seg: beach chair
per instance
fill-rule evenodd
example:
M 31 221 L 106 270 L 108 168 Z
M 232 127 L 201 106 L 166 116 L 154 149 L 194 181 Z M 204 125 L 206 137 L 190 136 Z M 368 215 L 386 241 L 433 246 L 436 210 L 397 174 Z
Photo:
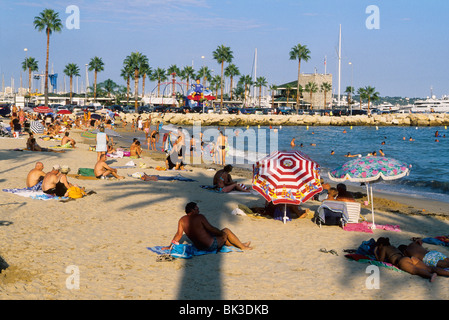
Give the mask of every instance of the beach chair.
M 348 202 L 338 201 L 326 200 L 322 203 L 331 209 L 340 210 L 346 213 L 347 213 L 348 220 L 347 223 L 358 223 L 359 221 L 361 209 L 361 204 L 358 202 Z

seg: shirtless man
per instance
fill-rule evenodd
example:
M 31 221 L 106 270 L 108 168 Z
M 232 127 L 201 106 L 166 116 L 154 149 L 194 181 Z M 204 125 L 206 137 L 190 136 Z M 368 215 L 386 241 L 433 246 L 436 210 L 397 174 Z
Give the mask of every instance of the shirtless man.
M 73 185 L 68 182 L 67 178 L 68 168 L 60 168 L 59 165 L 55 165 L 50 172 L 47 173 L 44 178 L 42 184 L 42 189 L 44 193 L 61 197 L 66 195 L 67 190 Z
M 34 186 L 44 179 L 45 173 L 43 170 L 44 166 L 42 162 L 36 162 L 35 167 L 35 168 L 30 171 L 27 176 L 26 182 L 26 186 L 29 188 Z
M 70 132 L 66 131 L 63 138 L 62 138 L 61 142 L 61 146 L 66 147 L 70 147 L 75 148 L 76 143 L 75 140 L 69 137 L 69 133 Z
M 225 245 L 230 246 L 234 246 L 242 250 L 251 250 L 250 242 L 242 243 L 234 233 L 227 228 L 220 230 L 209 223 L 205 216 L 199 213 L 199 209 L 196 203 L 191 202 L 186 205 L 185 209 L 186 215 L 181 218 L 178 223 L 178 229 L 171 243 L 178 245 L 184 232 L 193 243 L 197 249 L 206 251 L 217 252 Z
M 415 257 L 424 262 L 427 266 L 443 268 L 444 269 L 449 268 L 449 258 L 443 254 L 437 251 L 430 251 L 422 246 L 423 242 L 422 239 L 417 239 L 411 243 L 407 246 L 403 245 L 398 247 L 406 256 L 411 257 Z
M 117 170 L 117 169 L 110 168 L 106 163 L 106 155 L 102 154 L 99 159 L 95 166 L 94 171 L 95 176 L 99 179 L 101 178 L 105 178 L 109 175 L 113 175 L 115 178 L 120 179 L 124 179 L 125 177 L 118 175 Z
M 140 142 L 141 141 L 137 140 L 130 146 L 130 156 L 133 157 L 141 158 L 142 150 L 141 145 L 140 147 Z
M 230 173 L 233 169 L 232 165 L 226 165 L 223 169 L 219 170 L 214 176 L 213 181 L 213 185 L 217 187 L 219 191 L 226 193 L 230 192 L 235 189 L 235 190 L 243 192 L 249 192 L 251 191 L 243 187 L 234 181 L 233 181 L 231 176 Z

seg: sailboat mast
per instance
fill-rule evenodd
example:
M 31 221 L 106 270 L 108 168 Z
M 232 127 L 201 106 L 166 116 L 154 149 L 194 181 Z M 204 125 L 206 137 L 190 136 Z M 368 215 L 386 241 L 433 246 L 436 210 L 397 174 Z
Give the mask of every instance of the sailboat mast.
M 256 82 L 257 76 L 257 48 L 255 48 L 255 52 L 254 67 L 254 83 Z M 253 95 L 255 101 L 256 98 L 256 91 L 254 87 L 253 89 Z
M 339 62 L 338 79 L 338 105 L 340 108 L 340 101 L 341 97 L 340 99 L 341 87 L 341 25 L 340 23 L 339 38 L 339 51 L 338 56 Z

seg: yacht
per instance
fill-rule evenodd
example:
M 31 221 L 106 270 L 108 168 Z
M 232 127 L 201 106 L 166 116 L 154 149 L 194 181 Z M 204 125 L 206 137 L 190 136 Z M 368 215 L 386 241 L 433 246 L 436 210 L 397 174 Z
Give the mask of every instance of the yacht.
M 436 99 L 435 97 L 429 98 L 425 100 L 417 100 L 414 104 L 411 110 L 411 112 L 416 113 L 433 113 L 431 112 L 440 113 L 449 113 L 449 97 L 445 96 L 441 99 Z

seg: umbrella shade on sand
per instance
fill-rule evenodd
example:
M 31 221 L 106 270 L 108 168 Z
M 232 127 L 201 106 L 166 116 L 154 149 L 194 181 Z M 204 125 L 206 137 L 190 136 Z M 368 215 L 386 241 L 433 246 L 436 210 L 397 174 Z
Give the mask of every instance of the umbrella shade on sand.
M 323 190 L 320 182 L 319 165 L 304 154 L 298 151 L 276 151 L 270 155 L 256 162 L 253 166 L 253 175 L 252 188 L 258 192 L 268 201 L 274 204 L 285 204 L 283 223 L 288 219 L 286 215 L 286 208 L 287 204 L 299 205 L 305 202 Z
M 367 157 L 356 158 L 347 162 L 328 173 L 330 180 L 337 182 L 346 182 L 344 181 L 366 183 L 368 194 L 368 198 L 371 199 L 372 223 L 372 229 L 376 228 L 374 220 L 374 210 L 372 189 L 372 185 L 369 183 L 377 182 L 381 180 L 397 180 L 410 174 L 410 166 L 404 162 L 391 158 L 372 156 L 365 156 Z

